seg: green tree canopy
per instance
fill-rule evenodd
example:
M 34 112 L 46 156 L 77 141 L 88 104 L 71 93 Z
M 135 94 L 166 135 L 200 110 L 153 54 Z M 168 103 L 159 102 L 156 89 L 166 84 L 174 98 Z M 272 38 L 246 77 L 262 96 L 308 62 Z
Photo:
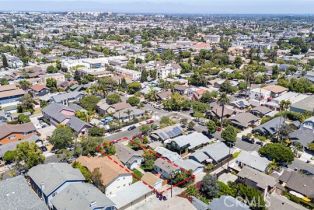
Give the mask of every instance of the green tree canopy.
M 228 126 L 222 131 L 221 136 L 227 143 L 232 143 L 236 142 L 237 133 L 237 129 L 230 125 Z
M 54 130 L 52 135 L 49 139 L 50 143 L 54 146 L 55 149 L 65 149 L 73 144 L 74 136 L 73 132 L 70 127 L 66 126 L 61 126 L 59 127 L 58 127 Z
M 16 155 L 16 156 L 15 160 L 20 164 L 24 163 L 26 168 L 28 168 L 28 169 L 33 167 L 44 162 L 45 158 L 42 154 L 42 152 L 34 142 L 23 142 L 19 144 L 18 144 L 15 151 Z
M 287 164 L 291 163 L 294 159 L 294 155 L 290 148 L 282 144 L 278 143 L 269 143 L 259 149 L 259 153 L 263 156 L 267 157 L 268 159 L 276 161 L 278 163 L 283 164 Z
M 92 95 L 88 95 L 90 96 L 84 96 L 80 101 L 81 106 L 90 112 L 92 112 L 96 110 L 97 103 L 100 101 L 100 98 L 96 96 Z
M 140 99 L 139 98 L 135 96 L 132 96 L 128 98 L 127 102 L 132 106 L 136 106 L 140 103 Z
M 121 98 L 120 95 L 119 95 L 115 93 L 108 95 L 106 99 L 106 101 L 109 105 L 114 104 L 120 102 L 121 102 Z

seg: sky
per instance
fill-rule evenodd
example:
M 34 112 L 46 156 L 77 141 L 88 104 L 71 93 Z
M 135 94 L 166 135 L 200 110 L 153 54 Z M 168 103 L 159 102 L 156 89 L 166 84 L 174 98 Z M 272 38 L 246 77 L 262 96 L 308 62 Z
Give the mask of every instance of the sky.
M 0 0 L 0 11 L 106 11 L 129 13 L 170 13 L 203 14 L 314 14 L 314 0 Z

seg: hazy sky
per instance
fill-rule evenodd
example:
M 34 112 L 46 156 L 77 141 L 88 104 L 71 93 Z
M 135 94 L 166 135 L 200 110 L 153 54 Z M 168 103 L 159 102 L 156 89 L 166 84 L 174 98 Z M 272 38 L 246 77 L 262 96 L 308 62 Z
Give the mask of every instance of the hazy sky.
M 69 10 L 86 11 L 102 11 L 125 12 L 143 12 L 166 13 L 227 13 L 250 14 L 314 14 L 314 0 L 0 0 L 0 10 L 5 11 L 12 10 L 35 11 L 65 11 Z

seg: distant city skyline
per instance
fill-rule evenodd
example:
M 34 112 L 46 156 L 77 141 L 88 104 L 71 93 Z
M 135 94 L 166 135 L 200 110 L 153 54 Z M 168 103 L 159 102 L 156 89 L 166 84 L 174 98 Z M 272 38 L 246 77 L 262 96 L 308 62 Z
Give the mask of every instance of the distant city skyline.
M 0 0 L 0 10 L 3 11 L 79 11 L 108 11 L 126 13 L 170 13 L 193 14 L 314 14 L 314 0 L 235 0 Z

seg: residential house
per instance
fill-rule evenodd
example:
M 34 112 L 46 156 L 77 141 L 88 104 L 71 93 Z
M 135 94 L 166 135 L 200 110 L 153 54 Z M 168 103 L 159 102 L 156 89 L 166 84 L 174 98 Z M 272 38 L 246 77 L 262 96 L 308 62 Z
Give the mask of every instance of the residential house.
M 21 60 L 21 59 L 15 56 L 11 55 L 7 53 L 3 53 L 3 54 L 6 58 L 7 59 L 8 67 L 11 68 L 15 69 L 20 68 L 24 66 L 24 64 Z
M 204 165 L 200 164 L 200 163 L 195 161 L 191 159 L 177 159 L 179 160 L 175 160 L 174 163 L 186 171 L 192 171 L 192 174 L 195 175 L 203 172 L 204 170 Z
M 170 64 L 162 65 L 157 64 L 156 66 L 157 74 L 157 78 L 160 79 L 166 79 L 168 77 L 179 75 L 181 72 L 181 68 L 179 64 L 175 63 L 168 63 Z
M 0 105 L 2 105 L 14 103 L 18 103 L 22 96 L 23 96 L 27 93 L 23 90 L 18 88 L 14 85 L 4 85 L 0 86 Z
M 36 134 L 36 129 L 32 122 L 28 122 L 30 123 L 18 124 L 10 124 L 4 123 L 0 124 L 0 145 L 3 145 L 14 142 L 17 142 L 27 138 L 35 134 Z
M 55 73 L 51 74 L 47 74 L 43 75 L 40 76 L 41 80 L 42 83 L 45 84 L 47 83 L 47 79 L 49 78 L 51 79 L 55 79 L 57 82 L 57 84 L 61 84 L 61 83 L 66 81 L 65 76 L 64 74 L 60 73 Z
M 127 109 L 132 107 L 129 103 L 123 102 L 121 102 L 114 104 L 111 105 L 107 104 L 105 99 L 103 99 L 97 103 L 97 107 L 96 107 L 99 114 L 104 114 L 102 115 L 108 114 L 112 114 L 118 112 L 122 110 Z
M 52 205 L 52 209 L 57 210 L 79 210 L 77 209 L 84 210 L 97 210 L 101 209 L 106 210 L 117 210 L 114 203 L 104 194 L 98 189 L 94 185 L 87 183 L 77 183 L 68 185 L 51 200 Z
M 160 146 L 159 145 L 156 149 L 155 147 L 155 152 L 156 152 L 163 157 L 169 159 L 167 160 L 173 161 L 177 160 L 182 159 L 180 155 L 178 154 L 179 153 L 173 152 L 169 150 L 164 147 Z
M 189 87 L 188 86 L 180 85 L 175 85 L 174 88 L 174 92 L 177 92 L 181 95 L 187 95 Z
M 307 71 L 304 77 L 311 81 L 312 82 L 314 82 L 314 71 L 313 70 L 311 71 Z
M 6 179 L 2 181 L 0 181 L 0 208 L 4 210 L 48 210 L 48 208 L 45 204 L 35 193 L 28 184 L 26 180 L 23 176 L 20 175 L 18 176 Z
M 212 103 L 211 105 L 210 103 L 211 109 L 207 114 L 208 115 L 212 118 L 218 118 L 220 119 L 222 117 L 227 118 L 236 113 L 233 109 L 228 106 L 226 106 L 225 105 L 224 110 L 223 112 L 222 106 L 217 103 Z
M 116 154 L 115 154 L 122 163 L 130 169 L 132 170 L 136 168 L 140 167 L 141 163 L 144 161 L 143 157 L 138 153 L 140 152 L 135 151 L 132 149 L 126 146 L 121 143 L 117 143 L 116 145 L 115 143 Z
M 102 185 L 104 186 L 106 196 L 110 197 L 115 195 L 116 193 L 124 188 L 128 187 L 132 183 L 133 179 L 132 175 L 129 170 L 125 167 L 123 165 L 115 156 L 107 157 L 92 157 L 80 156 L 76 161 L 87 168 L 91 173 L 96 169 L 99 169 L 101 176 Z
M 199 148 L 209 143 L 210 143 L 210 139 L 201 133 L 195 132 L 194 132 L 187 135 L 182 135 L 167 141 L 168 143 L 168 148 L 172 148 L 170 149 L 179 152 L 180 154 L 189 151 L 194 151 Z
M 85 182 L 85 178 L 78 169 L 75 169 L 70 165 L 66 163 L 50 163 L 48 164 L 44 164 L 38 165 L 33 167 L 28 171 L 27 176 L 29 179 L 30 184 L 39 197 L 43 199 L 50 208 L 52 208 L 51 200 L 66 187 L 72 184 Z
M 173 93 L 169 90 L 165 90 L 167 91 L 162 91 L 156 94 L 158 99 L 162 101 L 165 100 L 170 99 L 170 98 L 172 94 Z
M 288 89 L 284 87 L 277 85 L 268 85 L 262 88 L 271 92 L 271 97 L 274 98 L 279 96 L 284 93 L 288 91 Z
M 43 116 L 47 121 L 53 125 L 57 126 L 59 124 L 67 125 L 77 133 L 83 135 L 85 135 L 90 127 L 92 126 L 90 124 L 85 122 L 81 120 L 75 116 L 75 110 L 69 107 L 65 106 L 61 104 L 53 103 L 51 103 L 42 110 Z
M 269 195 L 269 201 L 270 207 L 269 205 L 268 210 L 306 210 L 308 209 L 304 207 L 299 204 L 296 203 L 290 200 L 286 197 L 281 195 L 275 194 L 277 193 L 271 193 L 273 194 Z
M 213 210 L 231 210 L 229 209 L 236 210 L 250 210 L 250 207 L 246 204 L 240 201 L 233 197 L 224 195 L 218 198 L 213 199 L 211 203 L 208 205 L 208 209 Z
M 31 87 L 31 92 L 33 96 L 43 96 L 49 93 L 50 92 L 49 88 L 48 88 L 44 85 L 40 84 L 36 84 Z
M 152 173 L 150 172 L 146 172 L 141 178 L 141 179 L 144 183 L 145 184 L 146 184 L 152 187 L 156 190 L 160 190 L 162 188 L 163 184 L 163 180 L 158 177 Z
M 238 178 L 238 181 L 246 185 L 248 185 L 257 189 L 261 191 L 266 195 L 270 192 L 274 190 L 276 183 L 277 185 L 277 181 L 275 178 L 264 173 L 256 170 L 250 167 L 246 166 L 244 166 L 241 171 L 237 174 Z
M 140 202 L 146 201 L 148 198 L 153 192 L 153 190 L 142 182 L 138 181 L 127 187 L 120 190 L 119 193 L 109 198 L 111 199 L 111 200 L 119 210 L 123 210 L 135 205 L 136 204 Z
M 166 159 L 162 158 L 159 158 L 155 161 L 154 166 L 154 171 L 155 171 L 160 174 L 162 174 L 160 175 L 166 179 L 171 179 L 176 173 L 180 171 L 180 168 L 170 161 Z
M 256 132 L 262 135 L 269 136 L 276 135 L 279 130 L 279 129 L 285 122 L 283 117 L 278 117 L 274 118 L 265 123 L 260 125 L 253 129 L 253 132 Z
M 298 172 L 285 170 L 283 174 L 279 177 L 280 184 L 290 193 L 302 199 L 309 199 L 313 201 L 314 199 L 314 176 L 305 175 Z
M 115 119 L 120 120 L 124 122 L 130 121 L 131 120 L 137 118 L 143 117 L 145 115 L 145 111 L 141 109 L 138 109 L 134 107 L 129 108 L 125 109 L 124 109 L 114 113 L 113 116 Z
M 259 117 L 262 117 L 272 112 L 272 110 L 265 106 L 258 106 L 250 110 L 251 113 Z
M 261 172 L 266 172 L 267 168 L 271 162 L 267 158 L 259 156 L 260 155 L 256 152 L 252 152 L 242 151 L 241 152 L 237 158 L 236 157 L 235 162 L 239 167 L 240 168 L 236 170 L 240 170 L 245 166 L 247 166 L 252 168 Z
M 303 113 L 307 112 L 312 113 L 314 109 L 314 96 L 309 96 L 305 98 L 304 99 L 297 102 L 291 104 L 290 109 L 290 111 L 296 112 Z
M 210 144 L 201 149 L 196 151 L 189 156 L 189 158 L 196 161 L 200 163 L 212 163 L 216 164 L 221 162 L 227 159 L 231 155 L 230 152 L 230 148 L 229 148 L 222 142 L 215 142 L 217 143 Z
M 168 139 L 174 138 L 183 134 L 183 129 L 178 125 L 172 125 L 174 126 L 170 126 L 160 129 L 159 129 L 155 131 L 151 134 L 151 138 L 154 140 L 159 140 L 163 142 Z
M 311 118 L 306 119 L 303 123 L 298 130 L 293 131 L 293 132 L 288 134 L 290 140 L 295 143 L 300 143 L 304 148 L 308 148 L 308 146 L 309 144 L 314 142 L 314 117 L 309 117 Z
M 259 118 L 252 114 L 248 112 L 242 112 L 244 113 L 239 113 L 229 118 L 229 119 L 233 125 L 242 129 L 247 128 L 250 126 L 255 126 L 256 124 L 259 120 Z
M 84 94 L 83 92 L 73 91 L 74 92 L 63 93 L 56 95 L 52 96 L 52 102 L 53 102 L 65 105 L 69 105 L 70 103 L 77 102 L 84 96 Z

